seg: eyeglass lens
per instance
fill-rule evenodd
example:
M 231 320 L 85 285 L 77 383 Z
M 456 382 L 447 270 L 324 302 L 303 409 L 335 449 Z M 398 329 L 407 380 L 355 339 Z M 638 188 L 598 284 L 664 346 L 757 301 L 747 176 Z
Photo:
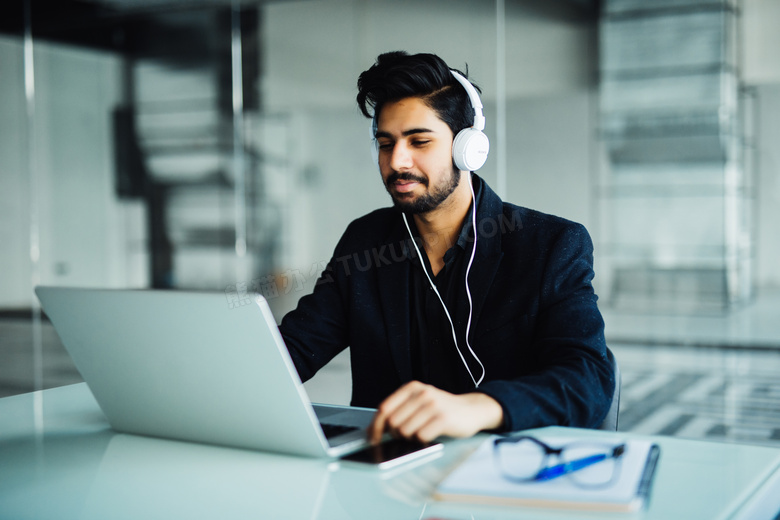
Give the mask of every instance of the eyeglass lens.
M 497 463 L 500 467 L 500 471 L 508 478 L 521 481 L 532 481 L 546 473 L 561 473 L 578 485 L 588 487 L 605 485 L 611 482 L 615 476 L 619 462 L 612 454 L 613 446 L 608 445 L 584 443 L 575 443 L 564 446 L 560 455 L 548 453 L 544 446 L 531 439 L 524 438 L 516 442 L 505 442 L 497 445 Z
M 605 445 L 572 444 L 566 447 L 561 454 L 561 461 L 565 464 L 569 464 L 589 459 L 595 462 L 568 474 L 569 478 L 574 482 L 582 486 L 598 486 L 608 484 L 614 478 L 620 460 L 612 456 L 612 451 L 613 447 Z

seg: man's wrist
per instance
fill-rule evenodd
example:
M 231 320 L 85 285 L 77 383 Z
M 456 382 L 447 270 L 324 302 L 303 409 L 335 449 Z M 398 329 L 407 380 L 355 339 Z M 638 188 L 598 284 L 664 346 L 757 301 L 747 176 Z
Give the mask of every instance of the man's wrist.
M 497 400 L 487 394 L 480 392 L 474 392 L 470 394 L 478 412 L 479 416 L 478 424 L 480 424 L 480 430 L 497 430 L 501 429 L 504 423 L 504 417 L 503 408 Z

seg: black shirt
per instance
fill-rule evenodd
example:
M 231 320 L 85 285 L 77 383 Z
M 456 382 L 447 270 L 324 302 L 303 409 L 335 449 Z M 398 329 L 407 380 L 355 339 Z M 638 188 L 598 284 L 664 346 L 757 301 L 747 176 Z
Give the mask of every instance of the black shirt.
M 463 393 L 474 389 L 474 384 L 458 353 L 458 348 L 468 364 L 475 379 L 481 378 L 482 370 L 469 351 L 466 342 L 466 329 L 469 317 L 469 306 L 465 280 L 467 267 L 474 247 L 472 228 L 472 208 L 470 208 L 454 244 L 444 254 L 444 266 L 434 278 L 431 265 L 419 239 L 419 233 L 411 216 L 407 217 L 411 230 L 419 245 L 425 269 L 435 284 L 450 314 L 457 339 L 457 349 L 453 336 L 453 328 L 450 324 L 441 302 L 432 288 L 416 253 L 407 256 L 412 264 L 410 272 L 410 299 L 411 321 L 410 349 L 414 379 L 453 393 Z M 476 180 L 474 184 L 477 206 L 481 199 L 481 183 Z

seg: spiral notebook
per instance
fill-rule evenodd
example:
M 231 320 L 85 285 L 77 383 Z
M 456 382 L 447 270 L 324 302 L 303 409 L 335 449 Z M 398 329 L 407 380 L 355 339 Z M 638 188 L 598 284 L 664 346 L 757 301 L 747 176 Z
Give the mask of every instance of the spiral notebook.
M 505 506 L 520 506 L 614 512 L 631 512 L 640 510 L 645 506 L 649 498 L 653 476 L 660 456 L 660 448 L 652 442 L 643 440 L 629 440 L 620 442 L 626 445 L 617 477 L 608 485 L 597 488 L 586 488 L 578 485 L 575 479 L 564 476 L 541 482 L 513 482 L 504 477 L 495 462 L 493 451 L 493 436 L 484 442 L 440 483 L 434 495 L 437 500 L 490 504 Z M 538 437 L 543 441 L 555 447 L 584 439 L 556 437 Z M 595 439 L 588 437 L 589 441 L 596 440 L 618 444 L 613 438 Z

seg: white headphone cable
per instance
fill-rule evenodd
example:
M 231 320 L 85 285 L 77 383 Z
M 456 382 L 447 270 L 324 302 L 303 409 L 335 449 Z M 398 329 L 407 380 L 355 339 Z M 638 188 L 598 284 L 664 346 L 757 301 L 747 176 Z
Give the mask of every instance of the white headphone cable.
M 479 380 L 474 384 L 477 389 L 480 383 L 484 380 L 486 372 L 484 365 L 473 350 L 470 344 L 469 339 L 473 308 L 473 303 L 468 280 L 469 275 L 475 256 L 477 244 L 476 198 L 472 181 L 472 175 L 470 172 L 468 176 L 469 185 L 472 196 L 472 223 L 474 238 L 474 242 L 470 259 L 466 269 L 465 280 L 465 287 L 469 303 L 469 315 L 466 328 L 466 333 L 465 337 L 468 350 L 480 366 L 482 370 L 482 374 Z
M 486 371 L 483 364 L 474 352 L 469 343 L 468 337 L 470 329 L 473 308 L 472 299 L 468 284 L 468 275 L 475 256 L 477 235 L 476 230 L 476 201 L 472 183 L 469 173 L 469 184 L 472 195 L 472 221 L 474 232 L 474 244 L 469 262 L 467 266 L 465 282 L 469 305 L 469 314 L 466 331 L 466 342 L 468 350 L 480 366 L 482 370 L 482 374 L 479 380 L 476 380 L 458 345 L 454 324 L 447 307 L 436 286 L 433 282 L 425 267 L 422 255 L 412 233 L 405 213 L 401 214 L 412 241 L 412 243 L 420 259 L 425 275 L 428 280 L 431 287 L 437 296 L 445 312 L 447 318 L 451 326 L 453 340 L 459 356 L 476 388 L 484 379 Z

